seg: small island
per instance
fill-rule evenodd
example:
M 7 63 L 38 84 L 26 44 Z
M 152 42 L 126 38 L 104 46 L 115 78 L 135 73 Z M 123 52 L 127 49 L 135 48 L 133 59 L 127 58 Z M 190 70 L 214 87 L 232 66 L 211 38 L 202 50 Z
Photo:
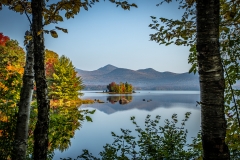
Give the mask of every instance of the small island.
M 121 82 L 118 84 L 114 82 L 113 82 L 108 85 L 107 86 L 108 91 L 107 89 L 106 92 L 106 93 L 113 94 L 130 94 L 134 93 L 132 84 L 126 83 L 128 82 L 124 83 Z

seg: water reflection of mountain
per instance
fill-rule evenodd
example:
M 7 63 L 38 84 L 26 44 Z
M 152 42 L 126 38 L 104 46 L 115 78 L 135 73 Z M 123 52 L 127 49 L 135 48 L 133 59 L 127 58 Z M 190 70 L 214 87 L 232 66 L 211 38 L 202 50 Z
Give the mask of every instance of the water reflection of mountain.
M 82 108 L 89 107 L 95 108 L 108 114 L 111 114 L 115 112 L 120 111 L 128 110 L 136 108 L 140 110 L 144 110 L 151 111 L 157 108 L 161 107 L 166 108 L 175 107 L 196 108 L 196 101 L 199 101 L 199 94 L 158 94 L 154 95 L 138 95 L 128 96 L 131 97 L 131 103 L 128 103 L 124 105 L 119 104 L 119 97 L 121 98 L 121 96 L 111 96 L 93 97 L 88 97 L 94 99 L 96 98 L 101 100 L 105 102 L 100 104 L 98 103 L 87 105 L 83 105 Z

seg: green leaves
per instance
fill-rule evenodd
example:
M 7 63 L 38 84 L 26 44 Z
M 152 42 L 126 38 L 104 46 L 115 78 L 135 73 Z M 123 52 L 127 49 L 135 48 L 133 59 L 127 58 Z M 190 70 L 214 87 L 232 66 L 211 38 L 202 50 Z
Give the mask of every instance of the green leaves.
M 23 49 L 19 46 L 18 42 L 14 40 L 10 40 L 10 38 L 0 33 L 0 47 L 0 104 L 0 126 L 1 130 L 0 143 L 0 159 L 7 159 L 9 158 L 13 148 L 13 141 L 15 136 L 17 115 L 18 110 L 17 103 L 19 102 L 22 83 L 23 68 L 25 63 L 25 53 Z
M 90 116 L 87 116 L 85 117 L 88 122 L 93 122 Z
M 94 114 L 96 110 L 91 110 L 93 111 L 89 111 L 86 113 L 93 114 Z
M 188 120 L 191 113 L 187 112 L 184 119 L 182 120 L 181 127 L 177 127 L 178 122 L 177 115 L 173 113 L 171 120 L 167 119 L 164 121 L 164 125 L 159 126 L 160 120 L 160 116 L 157 115 L 154 119 L 150 119 L 152 116 L 148 115 L 145 120 L 145 128 L 140 128 L 135 120 L 135 116 L 130 118 L 132 122 L 135 126 L 135 130 L 138 135 L 136 136 L 132 136 L 132 131 L 127 129 L 120 129 L 122 134 L 118 135 L 112 131 L 111 134 L 114 140 L 112 144 L 107 144 L 103 146 L 104 150 L 99 153 L 102 159 L 164 159 L 190 159 L 197 158 L 198 154 L 194 149 L 194 145 L 190 145 L 186 144 L 187 131 L 184 129 L 185 123 Z M 83 150 L 83 154 L 77 157 L 79 158 L 92 159 L 97 159 L 87 150 Z M 188 146 L 188 151 L 184 148 Z
M 77 76 L 77 71 L 76 73 L 75 68 L 69 58 L 62 56 L 59 58 L 53 52 L 47 50 L 46 55 L 47 59 L 46 60 L 46 69 L 47 69 L 46 73 L 48 81 L 49 90 L 49 98 L 51 99 L 67 101 L 79 101 L 78 95 L 79 97 L 82 93 L 78 92 L 82 90 L 84 86 L 81 77 Z M 93 111 L 89 113 L 94 113 L 94 111 Z
M 85 118 L 88 122 L 93 122 L 92 119 L 88 114 L 94 114 L 96 110 L 82 110 L 83 114 L 84 112 Z
M 239 1 L 234 1 L 220 0 L 220 25 L 219 30 L 220 46 L 220 50 L 222 58 L 222 63 L 225 69 L 225 111 L 227 119 L 228 124 L 227 135 L 226 141 L 229 147 L 232 159 L 238 159 L 240 154 L 238 146 L 240 146 L 240 140 L 234 138 L 235 133 L 238 132 L 240 127 L 238 121 L 240 118 L 237 113 L 239 113 L 240 99 L 239 101 L 240 93 L 239 87 L 237 83 L 240 79 L 240 73 L 239 75 L 240 67 L 239 63 L 240 59 L 240 49 L 239 45 L 240 41 L 239 37 L 240 33 L 239 24 L 240 26 L 240 12 L 237 12 L 240 10 Z M 159 18 L 160 22 L 155 21 L 158 19 L 152 15 L 151 18 L 153 23 L 148 26 L 152 29 L 156 32 L 150 35 L 150 39 L 160 44 L 168 45 L 173 44 L 179 45 L 190 46 L 188 62 L 192 65 L 189 71 L 195 73 L 198 71 L 197 59 L 196 44 L 196 8 L 195 10 L 196 0 L 189 0 L 185 1 L 180 1 L 179 5 L 179 9 L 183 9 L 184 13 L 181 19 L 177 20 L 169 19 L 163 17 Z M 198 137 L 195 146 L 198 146 L 199 152 L 201 138 Z M 164 0 L 159 5 L 165 2 L 169 3 L 172 0 Z M 235 98 L 235 104 L 233 101 Z

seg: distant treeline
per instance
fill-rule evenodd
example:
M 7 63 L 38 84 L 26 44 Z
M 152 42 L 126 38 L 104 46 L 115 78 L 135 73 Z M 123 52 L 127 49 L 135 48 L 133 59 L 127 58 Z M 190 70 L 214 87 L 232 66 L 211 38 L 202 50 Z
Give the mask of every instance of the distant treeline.
M 175 86 L 168 85 L 164 86 L 144 86 L 142 87 L 138 86 L 134 86 L 134 90 L 194 90 L 198 91 L 199 90 L 199 86 L 195 85 L 189 86 L 190 85 Z M 84 90 L 107 90 L 106 85 L 85 85 Z

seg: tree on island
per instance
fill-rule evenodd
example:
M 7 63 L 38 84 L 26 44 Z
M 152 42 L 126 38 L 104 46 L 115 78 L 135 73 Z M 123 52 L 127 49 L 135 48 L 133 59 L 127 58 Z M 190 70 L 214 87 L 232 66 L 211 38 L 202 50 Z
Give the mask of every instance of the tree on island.
M 126 83 L 128 82 L 124 83 L 121 82 L 118 84 L 114 82 L 113 82 L 108 85 L 107 86 L 107 90 L 108 88 L 109 92 L 122 93 L 131 93 L 133 92 L 133 88 L 132 84 Z

